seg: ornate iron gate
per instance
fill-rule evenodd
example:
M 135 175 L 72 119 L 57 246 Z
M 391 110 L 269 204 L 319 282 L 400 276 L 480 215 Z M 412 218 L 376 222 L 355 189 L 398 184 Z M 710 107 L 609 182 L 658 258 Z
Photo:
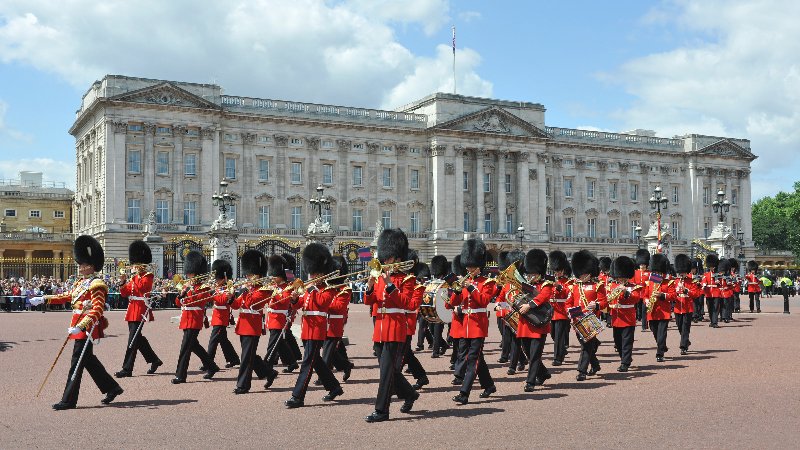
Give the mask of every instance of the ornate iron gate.
M 239 260 L 237 277 L 241 277 L 241 256 L 244 251 L 251 249 L 255 249 L 261 251 L 267 258 L 271 255 L 289 253 L 296 259 L 296 267 L 292 268 L 296 275 L 300 276 L 300 252 L 303 246 L 301 242 L 297 241 L 293 241 L 277 236 L 267 236 L 259 241 L 251 242 L 247 241 L 243 249 L 240 249 L 239 256 Z
M 206 258 L 210 267 L 211 261 L 211 248 L 203 244 L 202 240 L 189 236 L 182 236 L 172 239 L 164 248 L 164 258 L 163 263 L 164 272 L 161 277 L 170 278 L 176 274 L 182 274 L 183 265 L 183 261 L 186 255 L 192 250 L 196 250 L 202 252 Z
M 358 254 L 358 250 L 362 248 L 369 248 L 369 242 L 349 241 L 343 241 L 338 244 L 338 253 L 342 255 L 347 262 L 349 271 L 350 273 L 363 270 L 367 267 L 367 263 L 360 260 Z

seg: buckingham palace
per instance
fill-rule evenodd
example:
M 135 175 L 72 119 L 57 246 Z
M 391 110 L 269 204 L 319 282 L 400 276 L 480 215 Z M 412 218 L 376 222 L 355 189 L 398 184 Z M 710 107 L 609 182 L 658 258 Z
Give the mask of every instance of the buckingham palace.
M 688 134 L 664 139 L 647 130 L 615 133 L 545 126 L 545 107 L 537 103 L 498 100 L 441 93 L 389 110 L 318 104 L 223 94 L 222 86 L 109 75 L 94 83 L 83 97 L 70 133 L 75 139 L 77 178 L 73 219 L 76 233 L 95 235 L 107 249 L 107 256 L 125 258 L 129 242 L 142 236 L 145 218 L 153 211 L 159 234 L 168 240 L 187 236 L 204 239 L 218 213 L 211 200 L 224 178 L 235 201 L 228 214 L 234 219 L 240 241 L 254 242 L 267 236 L 300 243 L 310 222 L 319 215 L 310 202 L 323 191 L 329 207 L 322 208 L 322 218 L 331 225 L 336 241 L 368 246 L 377 225 L 403 228 L 423 259 L 441 253 L 449 256 L 458 252 L 465 237 L 480 236 L 493 251 L 519 247 L 575 251 L 583 247 L 602 255 L 631 254 L 656 232 L 672 251 L 689 252 L 693 242 L 706 238 L 722 223 L 742 252 L 752 256 L 750 166 L 755 157 L 747 139 Z M 650 206 L 656 187 L 663 196 L 660 206 L 661 234 L 656 231 L 656 210 Z M 724 199 L 727 213 L 715 214 L 711 204 Z

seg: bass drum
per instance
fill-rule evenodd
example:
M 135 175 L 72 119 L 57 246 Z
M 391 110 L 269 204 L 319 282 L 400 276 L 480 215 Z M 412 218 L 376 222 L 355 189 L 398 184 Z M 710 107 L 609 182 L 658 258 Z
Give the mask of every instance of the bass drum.
M 445 303 L 449 300 L 448 295 L 448 289 L 442 285 L 446 282 L 438 280 L 428 282 L 419 311 L 423 318 L 429 322 L 434 323 L 451 323 L 452 319 L 452 310 L 445 308 Z

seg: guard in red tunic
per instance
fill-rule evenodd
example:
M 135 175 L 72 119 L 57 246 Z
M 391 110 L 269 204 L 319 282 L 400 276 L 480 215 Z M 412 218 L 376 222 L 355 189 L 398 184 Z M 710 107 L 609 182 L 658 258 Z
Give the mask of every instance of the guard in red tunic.
M 607 256 L 599 257 L 599 268 L 600 272 L 598 276 L 598 280 L 603 284 L 607 284 L 610 277 L 610 270 L 612 262 L 612 258 Z M 611 320 L 610 316 L 606 310 L 601 311 L 601 318 L 606 325 L 607 329 L 612 327 Z
M 230 305 L 233 300 L 234 293 L 227 285 L 233 278 L 232 268 L 229 262 L 224 260 L 214 260 L 211 269 L 214 275 L 216 285 L 213 294 L 212 301 L 213 307 L 211 323 L 212 328 L 207 351 L 211 360 L 215 359 L 217 347 L 221 347 L 226 363 L 225 367 L 230 368 L 240 364 L 240 359 L 235 349 L 227 335 L 227 327 L 234 322 Z
M 632 282 L 636 272 L 636 264 L 632 259 L 626 256 L 620 256 L 613 260 L 610 271 L 610 279 L 606 286 L 606 291 L 609 313 L 612 325 L 614 342 L 620 358 L 620 365 L 617 369 L 618 372 L 627 372 L 632 362 L 632 354 L 636 325 L 636 313 L 635 309 L 642 300 L 643 288 L 639 285 Z
M 119 279 L 123 284 L 120 288 L 120 295 L 129 299 L 125 319 L 128 323 L 129 333 L 128 344 L 123 362 L 122 369 L 114 374 L 116 378 L 132 377 L 137 352 L 141 352 L 146 362 L 150 364 L 147 374 L 153 374 L 163 364 L 153 350 L 148 340 L 144 335 L 143 322 L 154 321 L 154 316 L 150 307 L 150 294 L 153 286 L 154 274 L 147 271 L 147 265 L 152 262 L 152 254 L 150 248 L 144 241 L 136 240 L 131 243 L 128 251 L 130 264 L 137 268 L 137 273 L 126 283 L 127 276 L 123 273 Z
M 485 339 L 488 335 L 488 325 L 487 306 L 499 293 L 499 289 L 494 279 L 487 278 L 479 273 L 486 263 L 486 247 L 481 239 L 469 239 L 462 245 L 461 262 L 466 269 L 469 275 L 462 285 L 462 290 L 451 297 L 451 304 L 454 309 L 454 314 L 462 317 L 462 341 L 459 347 L 459 359 L 464 362 L 457 371 L 456 376 L 463 379 L 459 394 L 453 397 L 453 401 L 463 405 L 468 403 L 471 390 L 476 376 L 480 376 L 481 384 L 485 386 L 480 398 L 486 398 L 496 391 L 496 387 L 486 364 L 483 354 L 483 347 Z
M 406 311 L 407 321 L 407 339 L 404 347 L 405 353 L 402 365 L 407 365 L 411 375 L 415 378 L 416 382 L 412 387 L 417 391 L 429 383 L 426 371 L 412 350 L 412 339 L 416 331 L 418 310 L 421 305 L 425 292 L 425 284 L 419 282 L 413 272 L 419 264 L 418 262 L 407 277 L 412 277 L 415 281 L 414 292 L 410 303 Z M 413 259 L 411 255 L 407 255 L 405 260 L 409 260 Z M 409 251 L 414 253 L 412 249 Z
M 446 257 L 442 255 L 437 255 L 432 258 L 430 265 L 430 269 L 432 280 L 427 283 L 440 283 L 450 272 L 450 264 Z M 444 323 L 431 323 L 430 325 L 433 338 L 433 349 L 431 358 L 438 358 L 446 352 L 447 344 L 443 334 L 444 332 Z
M 266 307 L 266 327 L 269 333 L 267 348 L 264 359 L 268 373 L 272 373 L 280 357 L 288 366 L 284 372 L 288 373 L 298 368 L 297 360 L 286 339 L 287 333 L 291 326 L 290 318 L 293 314 L 292 307 L 293 292 L 296 288 L 290 285 L 286 279 L 287 263 L 282 255 L 271 255 L 268 260 L 268 268 L 267 275 L 271 277 L 272 296 L 268 301 Z M 264 387 L 268 388 L 272 385 L 272 381 L 268 381 Z M 298 283 L 302 284 L 298 279 Z
M 332 279 L 327 283 L 337 291 L 328 311 L 328 327 L 326 339 L 322 349 L 322 359 L 329 368 L 335 368 L 343 373 L 342 380 L 346 382 L 349 378 L 354 365 L 348 358 L 346 353 L 340 349 L 345 346 L 342 341 L 344 334 L 344 328 L 347 321 L 349 304 L 352 297 L 352 290 L 347 284 L 347 276 L 349 272 L 346 260 L 341 255 L 337 255 L 333 257 L 335 268 L 339 271 L 340 277 Z
M 273 293 L 272 287 L 262 285 L 267 271 L 267 261 L 264 255 L 258 250 L 252 249 L 244 252 L 241 258 L 242 272 L 248 279 L 248 290 L 236 298 L 230 306 L 234 309 L 240 310 L 235 330 L 240 337 L 242 353 L 236 387 L 233 392 L 237 394 L 244 394 L 250 391 L 253 371 L 260 379 L 267 378 L 267 383 L 265 387 L 269 387 L 277 376 L 277 371 L 269 371 L 261 358 L 257 353 L 257 348 L 262 332 L 264 322 L 263 309 Z
M 646 249 L 638 249 L 635 255 L 635 260 L 640 269 L 636 270 L 633 282 L 638 285 L 643 289 L 645 288 L 650 276 L 649 270 L 650 260 L 650 252 Z M 643 301 L 637 311 L 637 320 L 641 320 L 641 331 L 648 331 L 648 321 L 646 307 Z
M 667 335 L 668 325 L 671 319 L 671 302 L 675 301 L 675 292 L 672 286 L 673 280 L 667 279 L 669 267 L 669 259 L 661 253 L 655 253 L 650 260 L 650 278 L 647 282 L 644 292 L 644 302 L 647 309 L 647 319 L 657 345 L 656 354 L 656 362 L 664 362 L 664 355 L 667 350 Z
M 460 366 L 465 362 L 459 359 L 461 353 L 459 351 L 463 336 L 463 315 L 460 315 L 453 311 L 452 318 L 449 331 L 449 335 L 452 340 L 452 348 L 450 369 L 454 371 L 455 377 L 451 384 L 460 386 L 463 382 L 463 379 L 459 378 L 457 374 L 461 372 Z M 451 263 L 452 270 L 452 274 L 447 275 L 452 278 L 466 276 L 466 270 L 461 263 L 461 254 L 454 257 Z M 454 295 L 456 295 L 455 291 L 450 291 L 450 301 L 452 301 Z M 452 309 L 452 303 L 446 303 L 447 309 Z M 458 295 L 461 295 L 459 290 Z
M 67 331 L 74 342 L 71 364 L 64 392 L 61 401 L 52 406 L 54 410 L 64 410 L 76 408 L 84 367 L 87 371 L 105 397 L 100 403 L 109 404 L 124 391 L 93 353 L 94 342 L 105 336 L 103 331 L 109 323 L 103 315 L 109 287 L 95 273 L 103 269 L 104 253 L 102 246 L 91 236 L 81 235 L 74 242 L 74 258 L 81 276 L 75 283 L 71 291 L 63 294 L 43 296 L 44 301 L 71 301 L 73 312 L 70 325 Z M 91 336 L 87 340 L 87 330 Z
M 694 313 L 692 319 L 693 323 L 697 323 L 703 321 L 705 300 L 705 292 L 702 287 L 703 267 L 703 261 L 698 257 L 691 260 L 691 273 L 693 281 L 700 289 L 700 295 L 694 299 Z
M 726 270 L 721 272 L 723 276 L 725 288 L 722 290 L 723 298 L 723 318 L 725 323 L 729 323 L 733 320 L 732 315 L 735 309 L 735 305 L 737 293 L 737 289 L 739 288 L 738 275 L 738 261 L 734 258 L 729 258 L 724 260 L 727 264 Z
M 706 304 L 710 320 L 709 326 L 713 328 L 719 328 L 718 321 L 719 311 L 721 296 L 719 277 L 715 276 L 719 263 L 719 258 L 714 254 L 708 254 L 705 261 L 707 270 L 702 279 L 702 286 L 706 300 Z
M 300 368 L 300 372 L 290 399 L 285 402 L 286 408 L 296 408 L 304 405 L 304 399 L 311 376 L 312 370 L 316 372 L 328 394 L 323 397 L 322 401 L 331 401 L 343 394 L 343 389 L 328 367 L 321 358 L 320 351 L 327 335 L 327 324 L 329 309 L 332 302 L 337 293 L 335 289 L 327 288 L 324 281 L 320 282 L 307 288 L 301 297 L 297 298 L 298 292 L 293 291 L 297 307 L 302 309 L 302 325 L 301 338 L 304 343 L 304 353 Z M 319 243 L 312 243 L 304 248 L 302 256 L 303 267 L 309 275 L 309 280 L 321 277 L 333 271 L 334 267 L 331 254 L 327 247 Z
M 507 371 L 507 375 L 513 375 L 518 370 L 523 371 L 528 364 L 527 349 L 522 343 L 521 337 L 519 335 L 519 328 L 515 331 L 506 323 L 506 327 L 510 329 L 510 352 L 509 367 Z M 499 295 L 494 300 L 501 299 L 500 303 L 510 304 L 513 300 L 513 296 L 520 293 L 512 289 L 509 284 L 504 286 L 498 286 L 501 290 Z M 512 251 L 507 254 L 506 259 L 506 268 L 510 265 L 515 263 L 524 270 L 524 264 L 525 254 L 521 251 Z M 502 291 L 505 290 L 505 295 Z
M 599 317 L 601 310 L 607 306 L 605 286 L 596 279 L 599 274 L 599 262 L 595 255 L 585 249 L 573 254 L 571 266 L 576 279 L 572 286 L 569 297 L 565 305 L 567 309 L 578 305 L 584 313 L 592 313 Z M 577 367 L 578 373 L 576 381 L 584 381 L 587 375 L 593 375 L 602 369 L 596 355 L 600 342 L 596 336 L 586 342 L 581 342 L 581 353 Z
M 293 358 L 285 358 L 279 353 L 280 360 L 288 367 L 283 369 L 283 373 L 291 373 L 299 367 L 297 361 L 301 360 L 303 355 L 301 351 L 296 338 L 293 333 L 291 326 L 295 319 L 296 314 L 296 310 L 292 309 L 289 318 L 290 323 L 286 328 L 283 339 L 291 351 Z M 296 277 L 295 271 L 297 268 L 297 262 L 295 257 L 289 253 L 284 253 L 281 255 L 285 262 L 285 280 L 290 283 L 294 281 Z
M 572 281 L 571 278 L 571 269 L 569 261 L 565 253 L 559 250 L 554 250 L 548 256 L 548 264 L 554 278 L 554 287 L 552 292 L 551 303 L 553 307 L 553 317 L 551 321 L 551 337 L 554 343 L 554 353 L 553 366 L 560 366 L 563 362 L 566 356 L 569 345 L 569 340 L 570 322 L 565 305 L 570 293 Z
M 525 314 L 531 309 L 550 303 L 554 287 L 554 280 L 546 276 L 547 268 L 547 255 L 544 251 L 537 249 L 532 249 L 525 255 L 524 266 L 529 281 L 536 289 L 536 295 L 520 307 L 520 320 L 516 336 L 521 340 L 522 348 L 527 349 L 530 363 L 524 391 L 533 392 L 535 384 L 541 385 L 551 376 L 541 359 L 547 335 L 550 331 L 550 322 L 543 325 L 534 325 L 525 318 Z
M 510 284 L 501 285 L 501 290 L 499 294 L 496 298 L 494 309 L 498 328 L 501 336 L 501 352 L 498 362 L 502 364 L 508 363 L 510 357 L 512 337 L 516 337 L 514 331 L 507 323 L 505 319 L 510 313 L 511 309 L 507 299 L 510 289 Z M 498 269 L 501 272 L 508 268 L 509 264 L 508 257 L 509 251 L 501 251 L 498 255 Z
M 199 331 L 204 327 L 205 305 L 211 301 L 211 291 L 202 281 L 194 277 L 206 274 L 208 270 L 208 265 L 204 256 L 199 251 L 191 251 L 184 257 L 184 271 L 190 285 L 185 287 L 175 300 L 176 306 L 181 307 L 181 312 L 179 328 L 183 330 L 183 337 L 179 353 L 175 377 L 170 381 L 174 384 L 185 383 L 192 352 L 201 359 L 201 363 L 207 368 L 207 372 L 202 378 L 211 379 L 220 369 L 200 344 L 198 340 Z
M 674 266 L 677 276 L 673 283 L 675 298 L 674 309 L 676 325 L 679 333 L 681 337 L 680 344 L 681 355 L 686 355 L 691 344 L 690 335 L 692 320 L 694 313 L 694 300 L 698 297 L 702 295 L 702 290 L 699 284 L 695 282 L 691 273 L 692 267 L 692 261 L 689 256 L 682 254 L 678 254 L 675 258 Z
M 756 275 L 759 267 L 757 262 L 753 260 L 747 262 L 746 268 L 748 273 L 745 277 L 746 281 L 747 291 L 749 298 L 749 309 L 751 313 L 754 312 L 754 304 L 756 308 L 755 312 L 761 313 L 760 302 L 761 287 L 759 277 Z
M 378 278 L 370 277 L 367 283 L 367 294 L 364 301 L 367 306 L 377 305 L 375 323 L 373 333 L 373 340 L 379 360 L 380 376 L 374 412 L 364 419 L 369 423 L 389 420 L 389 408 L 392 394 L 396 392 L 399 398 L 405 399 L 400 411 L 406 413 L 410 412 L 419 395 L 402 374 L 402 365 L 408 333 L 408 321 L 405 313 L 411 307 L 416 286 L 415 277 L 394 270 L 391 274 L 382 272 Z M 379 237 L 377 244 L 377 257 L 382 265 L 390 264 L 404 261 L 408 253 L 408 241 L 405 233 L 398 229 L 384 229 Z

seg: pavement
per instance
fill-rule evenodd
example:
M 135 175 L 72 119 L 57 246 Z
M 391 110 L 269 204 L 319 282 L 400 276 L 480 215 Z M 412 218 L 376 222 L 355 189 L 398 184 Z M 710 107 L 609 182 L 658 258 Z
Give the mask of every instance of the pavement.
M 552 343 L 548 339 L 544 360 L 554 376 L 531 394 L 523 392 L 525 373 L 509 376 L 499 362 L 498 333 L 493 321 L 484 352 L 498 391 L 488 399 L 479 399 L 477 382 L 468 406 L 457 406 L 451 399 L 458 389 L 450 384 L 449 358 L 431 359 L 428 349 L 417 354 L 432 379 L 409 415 L 399 412 L 401 401 L 391 403 L 391 421 L 367 425 L 362 418 L 373 411 L 379 371 L 371 347 L 371 323 L 366 306 L 352 305 L 346 332 L 352 344 L 347 349 L 356 367 L 349 381 L 343 384 L 344 394 L 331 404 L 320 401 L 325 392 L 321 387 L 310 385 L 304 408 L 288 410 L 283 406 L 296 380 L 296 374 L 281 374 L 268 391 L 256 379 L 248 395 L 233 395 L 238 369 L 224 369 L 211 380 L 204 380 L 193 355 L 187 384 L 171 385 L 182 334 L 168 318 L 177 314 L 175 310 L 156 311 L 156 321 L 144 325 L 144 332 L 165 364 L 155 375 L 145 375 L 148 366 L 139 355 L 133 377 L 119 380 L 125 392 L 109 406 L 99 404 L 103 396 L 88 376 L 84 378 L 77 409 L 57 412 L 50 408 L 61 396 L 69 367 L 70 347 L 62 355 L 40 397 L 34 397 L 66 334 L 68 312 L 34 312 L 0 313 L 0 405 L 0 448 L 232 448 L 236 447 L 341 448 L 526 448 L 796 448 L 800 439 L 800 358 L 800 297 L 792 298 L 793 315 L 782 314 L 782 298 L 762 299 L 762 313 L 735 313 L 733 322 L 712 330 L 706 322 L 692 326 L 690 354 L 680 357 L 674 324 L 669 330 L 666 362 L 656 363 L 654 337 L 637 329 L 633 365 L 628 373 L 618 373 L 611 330 L 602 331 L 599 355 L 603 371 L 583 382 L 575 382 L 578 347 L 573 344 L 564 365 L 552 368 Z M 110 374 L 120 369 L 128 335 L 123 311 L 110 311 L 108 336 L 94 351 Z M 207 344 L 209 329 L 200 333 L 201 344 Z M 238 351 L 239 342 L 231 327 L 228 331 Z M 259 343 L 259 354 L 265 354 L 266 338 Z M 224 363 L 220 351 L 216 361 Z

